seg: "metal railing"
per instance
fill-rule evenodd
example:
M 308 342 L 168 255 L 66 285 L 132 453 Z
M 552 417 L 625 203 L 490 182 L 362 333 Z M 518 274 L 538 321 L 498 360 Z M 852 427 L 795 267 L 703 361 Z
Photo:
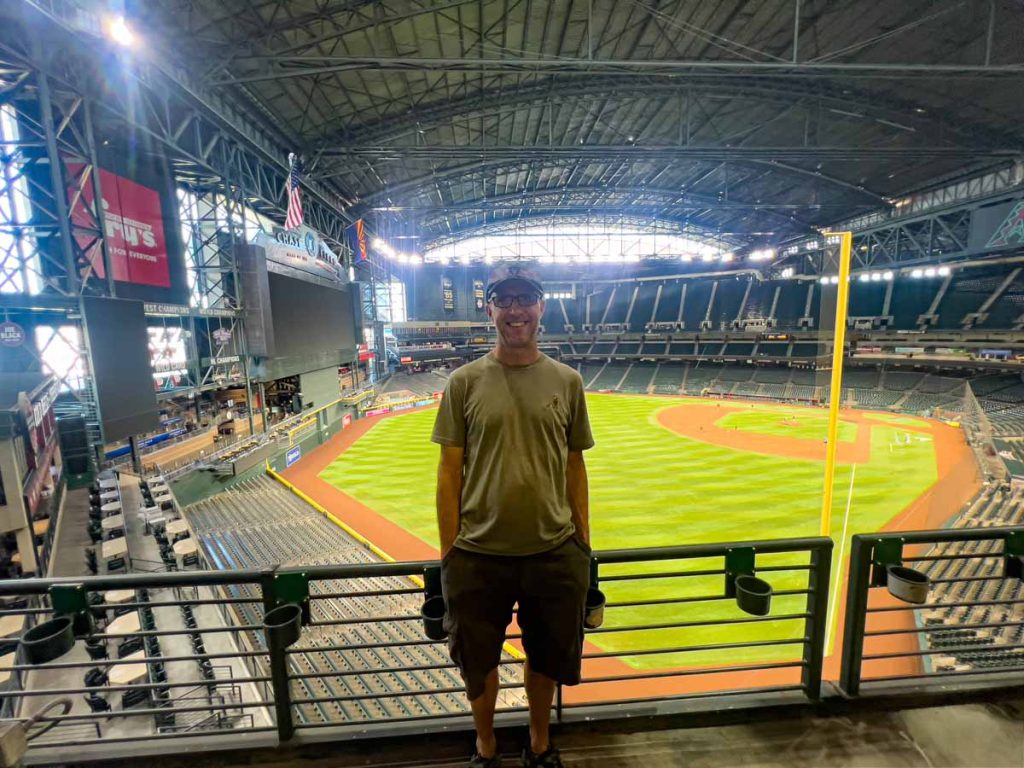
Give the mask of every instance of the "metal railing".
M 187 750 L 271 746 L 288 741 L 319 741 L 469 727 L 471 719 L 461 680 L 442 643 L 426 638 L 419 610 L 424 592 L 418 580 L 434 562 L 361 562 L 339 565 L 0 581 L 0 596 L 22 596 L 26 601 L 0 610 L 0 616 L 26 615 L 29 626 L 61 613 L 78 619 L 78 640 L 69 652 L 45 664 L 28 664 L 23 645 L 5 669 L 9 677 L 0 693 L 6 718 L 25 719 L 60 697 L 72 699 L 70 712 L 41 719 L 60 724 L 29 750 L 31 762 L 136 756 L 166 751 L 169 738 Z M 586 633 L 581 684 L 558 689 L 554 720 L 567 723 L 645 713 L 806 702 L 821 699 L 833 544 L 827 537 L 597 552 L 593 559 L 597 580 L 607 599 L 604 625 Z M 994 561 L 1002 569 L 1024 540 L 1024 528 L 988 528 L 854 537 L 841 680 L 847 695 L 856 695 L 862 682 L 914 680 L 951 674 L 970 678 L 990 670 L 965 655 L 977 651 L 976 644 L 879 650 L 872 645 L 875 636 L 926 637 L 935 631 L 1001 629 L 1016 636 L 998 644 L 1001 652 L 1018 652 L 1024 620 L 1018 580 L 1013 594 L 935 594 L 938 585 L 981 585 L 1003 575 L 945 571 L 949 563 Z M 951 614 L 949 622 L 875 626 L 874 619 L 922 609 L 876 602 L 871 568 L 899 563 L 945 568 L 933 575 L 933 599 L 922 610 L 955 610 L 1000 607 L 1008 615 Z M 513 625 L 500 661 L 499 723 L 525 722 L 520 633 Z M 740 610 L 737 578 L 752 574 L 773 586 L 770 611 Z M 297 605 L 302 627 L 285 643 L 263 625 L 269 610 Z M 899 668 L 907 660 L 952 655 L 973 667 L 956 670 Z M 979 543 L 985 551 L 923 551 L 922 546 L 942 542 Z
M 860 696 L 865 690 L 890 692 L 908 681 L 918 686 L 934 679 L 945 685 L 966 679 L 983 685 L 1009 682 L 1019 686 L 1024 668 L 1024 594 L 1021 567 L 1024 557 L 1024 527 L 979 527 L 916 532 L 857 535 L 853 537 L 848 582 L 840 686 L 847 696 Z M 892 567 L 912 568 L 928 580 L 920 604 L 907 603 L 891 595 Z
M 244 735 L 260 734 L 270 744 L 295 738 L 317 740 L 429 729 L 432 723 L 470 722 L 461 680 L 442 643 L 426 638 L 419 612 L 424 590 L 413 581 L 435 562 L 403 562 L 90 577 L 79 579 L 30 579 L 0 583 L 0 595 L 29 595 L 32 607 L 0 611 L 4 615 L 26 613 L 43 622 L 78 589 L 93 625 L 66 655 L 45 664 L 27 664 L 21 651 L 9 670 L 15 675 L 0 697 L 12 704 L 11 717 L 27 717 L 56 698 L 70 696 L 74 705 L 69 714 L 47 716 L 42 722 L 95 723 L 101 738 L 86 738 L 73 729 L 53 729 L 38 757 L 53 758 L 62 749 L 111 757 L 137 754 L 202 728 L 203 743 L 213 749 Z M 600 583 L 608 598 L 605 625 L 586 634 L 582 684 L 558 692 L 556 720 L 619 716 L 624 708 L 699 699 L 713 703 L 740 693 L 783 694 L 805 700 L 820 697 L 832 541 L 819 538 L 602 552 L 595 555 Z M 501 661 L 500 717 L 525 719 L 520 633 L 513 627 Z M 286 603 L 302 604 L 306 616 L 299 640 L 287 648 L 269 645 L 262 620 L 267 610 Z M 738 609 L 730 584 L 745 572 L 774 584 L 773 607 L 769 615 L 750 616 Z M 110 735 L 106 703 L 129 723 Z M 134 600 L 110 603 L 105 592 L 135 589 Z M 113 623 L 136 612 L 142 620 L 138 627 L 112 629 Z M 145 676 L 116 672 L 133 664 L 146 665 Z M 230 673 L 203 675 L 214 664 L 230 666 Z M 229 702 L 216 693 L 228 687 L 241 692 Z M 108 658 L 91 657 L 105 644 Z M 91 687 L 78 677 L 92 672 Z

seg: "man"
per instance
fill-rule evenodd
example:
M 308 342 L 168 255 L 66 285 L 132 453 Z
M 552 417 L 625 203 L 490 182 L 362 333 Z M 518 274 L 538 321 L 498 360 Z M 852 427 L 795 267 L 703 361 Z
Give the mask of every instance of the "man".
M 537 336 L 544 308 L 542 284 L 531 270 L 508 264 L 493 271 L 486 290 L 488 316 L 494 323 L 498 339 L 493 351 L 451 374 L 435 423 L 432 440 L 442 446 L 437 489 L 437 510 L 442 558 L 442 577 L 450 651 L 464 678 L 476 728 L 476 752 L 468 766 L 479 768 L 499 766 L 493 722 L 499 683 L 497 669 L 514 604 L 526 654 L 524 683 L 529 705 L 530 742 L 523 752 L 523 766 L 562 766 L 559 754 L 549 741 L 550 708 L 557 683 L 571 685 L 579 683 L 586 593 L 589 581 L 590 544 L 588 490 L 583 451 L 593 447 L 581 376 L 575 371 L 539 352 Z

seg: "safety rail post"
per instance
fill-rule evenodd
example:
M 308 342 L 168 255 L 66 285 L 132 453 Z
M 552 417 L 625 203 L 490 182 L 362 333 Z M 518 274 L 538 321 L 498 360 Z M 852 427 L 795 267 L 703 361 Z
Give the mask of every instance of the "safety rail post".
M 277 632 L 266 632 L 271 678 L 271 689 L 273 693 L 278 737 L 282 742 L 290 740 L 294 733 L 289 679 L 288 672 L 287 645 Z M 278 605 L 275 593 L 276 568 L 264 569 L 259 576 L 265 616 Z
M 839 686 L 842 692 L 849 697 L 859 696 L 864 637 L 867 615 L 868 594 L 873 546 L 872 540 L 864 535 L 854 535 L 852 538 L 849 571 L 847 583 L 846 606 Z
M 824 657 L 826 650 L 825 646 L 828 624 L 828 605 L 831 576 L 831 567 L 834 544 L 829 539 L 826 543 L 814 546 L 810 551 L 810 569 L 808 577 L 807 616 L 805 624 L 804 664 L 801 682 L 807 697 L 813 701 L 820 700 Z

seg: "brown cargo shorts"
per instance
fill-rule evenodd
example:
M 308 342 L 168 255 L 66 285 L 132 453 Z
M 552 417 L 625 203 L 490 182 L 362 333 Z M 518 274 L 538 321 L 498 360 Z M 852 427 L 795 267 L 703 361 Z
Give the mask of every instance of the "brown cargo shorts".
M 473 700 L 483 693 L 485 678 L 499 664 L 507 627 L 511 622 L 514 606 L 518 603 L 518 623 L 522 633 L 522 641 L 531 669 L 562 684 L 575 685 L 580 681 L 585 603 L 590 576 L 590 549 L 576 534 L 552 550 L 529 556 L 504 556 L 474 553 L 453 547 L 442 561 L 442 588 L 446 603 L 444 626 L 449 636 L 449 651 L 465 682 L 469 699 Z

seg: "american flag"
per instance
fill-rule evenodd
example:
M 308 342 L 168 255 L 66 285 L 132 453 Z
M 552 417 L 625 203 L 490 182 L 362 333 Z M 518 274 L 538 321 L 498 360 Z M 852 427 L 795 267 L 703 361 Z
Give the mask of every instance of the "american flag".
M 297 156 L 293 153 L 289 155 L 290 171 L 288 179 L 288 205 L 285 223 L 285 229 L 294 229 L 300 227 L 303 223 L 303 213 L 299 180 L 299 162 Z

